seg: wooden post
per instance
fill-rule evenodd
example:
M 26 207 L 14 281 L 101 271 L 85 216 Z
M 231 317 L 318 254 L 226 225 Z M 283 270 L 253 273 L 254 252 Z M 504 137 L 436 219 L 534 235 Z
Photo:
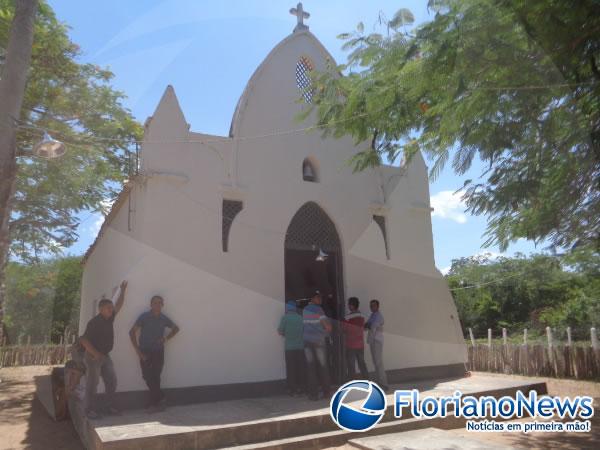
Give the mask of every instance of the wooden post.
M 569 325 L 566 330 L 567 334 L 567 346 L 571 347 L 572 345 L 572 339 L 571 328 Z
M 472 346 L 475 347 L 476 344 L 475 343 L 474 335 L 472 329 L 473 328 L 469 328 L 469 333 Z
M 594 327 L 593 326 L 590 330 L 591 340 L 591 344 L 593 349 L 596 350 L 600 349 L 600 347 L 597 336 L 596 328 Z
M 29 334 L 27 337 L 27 346 L 30 346 L 31 344 L 31 337 Z
M 492 343 L 492 329 L 490 328 L 488 328 L 488 347 L 490 347 L 491 349 Z
M 507 332 L 506 328 L 502 328 L 502 332 L 503 344 L 505 347 L 507 344 Z
M 551 347 L 553 346 L 553 341 L 552 330 L 549 326 L 547 327 L 546 328 L 546 332 L 547 336 L 548 346 Z
M 527 328 L 524 328 L 523 337 L 523 345 L 527 346 L 527 342 L 528 332 Z

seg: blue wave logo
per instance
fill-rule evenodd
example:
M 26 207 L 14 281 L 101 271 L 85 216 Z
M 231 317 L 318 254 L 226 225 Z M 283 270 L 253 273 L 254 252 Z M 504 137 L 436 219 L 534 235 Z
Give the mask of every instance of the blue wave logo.
M 334 422 L 341 428 L 348 431 L 366 431 L 372 428 L 380 421 L 384 414 L 387 406 L 386 398 L 384 393 L 378 385 L 372 382 L 364 380 L 352 381 L 341 386 L 332 398 L 330 405 L 330 414 Z M 351 402 L 347 397 L 352 391 L 361 393 L 361 397 L 367 395 L 359 407 L 355 402 Z

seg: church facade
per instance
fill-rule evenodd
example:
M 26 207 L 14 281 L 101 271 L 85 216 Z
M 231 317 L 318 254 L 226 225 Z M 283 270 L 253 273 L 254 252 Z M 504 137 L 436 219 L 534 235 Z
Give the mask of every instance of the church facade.
M 285 377 L 283 341 L 275 332 L 287 299 L 303 300 L 318 288 L 324 295 L 329 313 L 336 323 L 332 343 L 334 376 L 341 377 L 343 350 L 336 319 L 343 317 L 345 300 L 351 296 L 359 297 L 363 314 L 368 315 L 368 300 L 379 299 L 385 320 L 384 363 L 391 380 L 463 375 L 466 350 L 456 309 L 445 280 L 434 265 L 427 168 L 420 154 L 403 167 L 383 166 L 354 174 L 346 162 L 359 149 L 350 137 L 324 139 L 318 130 L 310 130 L 311 121 L 300 123 L 295 118 L 306 105 L 297 100 L 304 94 L 304 102 L 310 102 L 309 71 L 322 70 L 334 59 L 300 20 L 296 29 L 273 49 L 251 77 L 236 107 L 229 136 L 216 136 L 190 131 L 172 86 L 167 87 L 152 117 L 147 120 L 141 150 L 140 174 L 130 179 L 109 213 L 92 247 L 85 256 L 81 303 L 80 330 L 96 314 L 98 299 L 111 295 L 111 288 L 124 279 L 129 280 L 126 303 L 115 322 L 115 348 L 111 354 L 118 374 L 120 391 L 141 391 L 145 387 L 127 334 L 138 315 L 148 307 L 152 294 L 165 297 L 165 311 L 178 325 L 182 332 L 168 344 L 163 381 L 164 388 L 206 387 L 207 391 L 232 386 L 268 387 Z

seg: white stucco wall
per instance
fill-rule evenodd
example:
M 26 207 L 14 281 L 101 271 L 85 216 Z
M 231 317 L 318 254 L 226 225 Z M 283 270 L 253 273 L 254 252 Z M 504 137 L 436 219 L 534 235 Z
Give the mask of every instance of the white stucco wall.
M 359 296 L 366 314 L 370 298 L 379 298 L 386 321 L 385 363 L 388 369 L 442 365 L 465 361 L 465 350 L 454 305 L 443 278 L 434 266 L 427 172 L 420 155 L 404 170 L 390 167 L 353 174 L 345 163 L 357 150 L 350 138 L 324 139 L 316 132 L 273 133 L 309 126 L 294 119 L 300 108 L 295 78 L 296 60 L 308 55 L 321 70 L 329 56 L 313 35 L 305 31 L 293 34 L 280 43 L 257 69 L 242 96 L 232 124 L 233 139 L 190 132 L 172 88 L 168 88 L 147 127 L 142 150 L 142 169 L 149 176 L 131 191 L 131 206 L 123 204 L 86 261 L 82 289 L 81 330 L 92 316 L 93 302 L 126 277 L 130 282 L 126 303 L 115 324 L 117 346 L 113 352 L 121 390 L 144 389 L 136 359 L 127 334 L 136 317 L 147 308 L 151 295 L 160 294 L 166 299 L 165 311 L 181 328 L 181 333 L 168 345 L 164 378 L 166 388 L 281 379 L 284 374 L 283 343 L 274 330 L 283 311 L 284 287 L 284 244 L 286 229 L 297 210 L 308 201 L 317 202 L 333 221 L 342 242 L 345 296 Z M 229 253 L 221 249 L 221 206 L 223 198 L 241 199 L 245 207 L 235 219 L 230 232 Z M 382 234 L 372 219 L 374 205 L 381 205 L 386 217 L 391 259 L 386 258 Z M 302 181 L 302 162 L 308 155 L 318 161 L 320 182 L 312 183 Z M 381 191 L 382 178 L 387 187 L 385 199 Z

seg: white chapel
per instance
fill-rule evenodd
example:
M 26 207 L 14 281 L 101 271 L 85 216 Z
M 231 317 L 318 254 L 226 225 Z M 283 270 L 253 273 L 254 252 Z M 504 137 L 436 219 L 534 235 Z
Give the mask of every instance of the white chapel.
M 165 313 L 178 324 L 182 332 L 168 344 L 162 385 L 168 390 L 185 394 L 185 400 L 233 396 L 235 392 L 267 393 L 285 377 L 283 341 L 275 331 L 287 300 L 305 298 L 317 289 L 325 295 L 325 309 L 334 321 L 343 316 L 347 297 L 359 297 L 363 314 L 368 315 L 368 300 L 379 299 L 385 320 L 384 362 L 390 381 L 463 375 L 466 350 L 456 308 L 446 282 L 434 264 L 427 167 L 419 154 L 408 165 L 379 167 L 354 174 L 346 161 L 361 148 L 350 138 L 323 138 L 310 119 L 300 123 L 296 118 L 310 100 L 310 71 L 324 71 L 333 58 L 303 22 L 308 16 L 298 5 L 296 29 L 275 46 L 251 76 L 234 111 L 229 136 L 214 136 L 191 130 L 171 85 L 167 87 L 153 115 L 147 119 L 140 153 L 139 174 L 131 178 L 112 207 L 93 245 L 85 255 L 81 302 L 80 329 L 97 313 L 97 302 L 123 279 L 129 280 L 126 303 L 115 322 L 115 349 L 111 352 L 119 380 L 119 391 L 132 393 L 146 389 L 127 333 L 139 314 L 148 308 L 152 294 L 165 297 Z M 334 327 L 332 339 L 334 374 L 341 373 L 343 349 L 338 326 Z

